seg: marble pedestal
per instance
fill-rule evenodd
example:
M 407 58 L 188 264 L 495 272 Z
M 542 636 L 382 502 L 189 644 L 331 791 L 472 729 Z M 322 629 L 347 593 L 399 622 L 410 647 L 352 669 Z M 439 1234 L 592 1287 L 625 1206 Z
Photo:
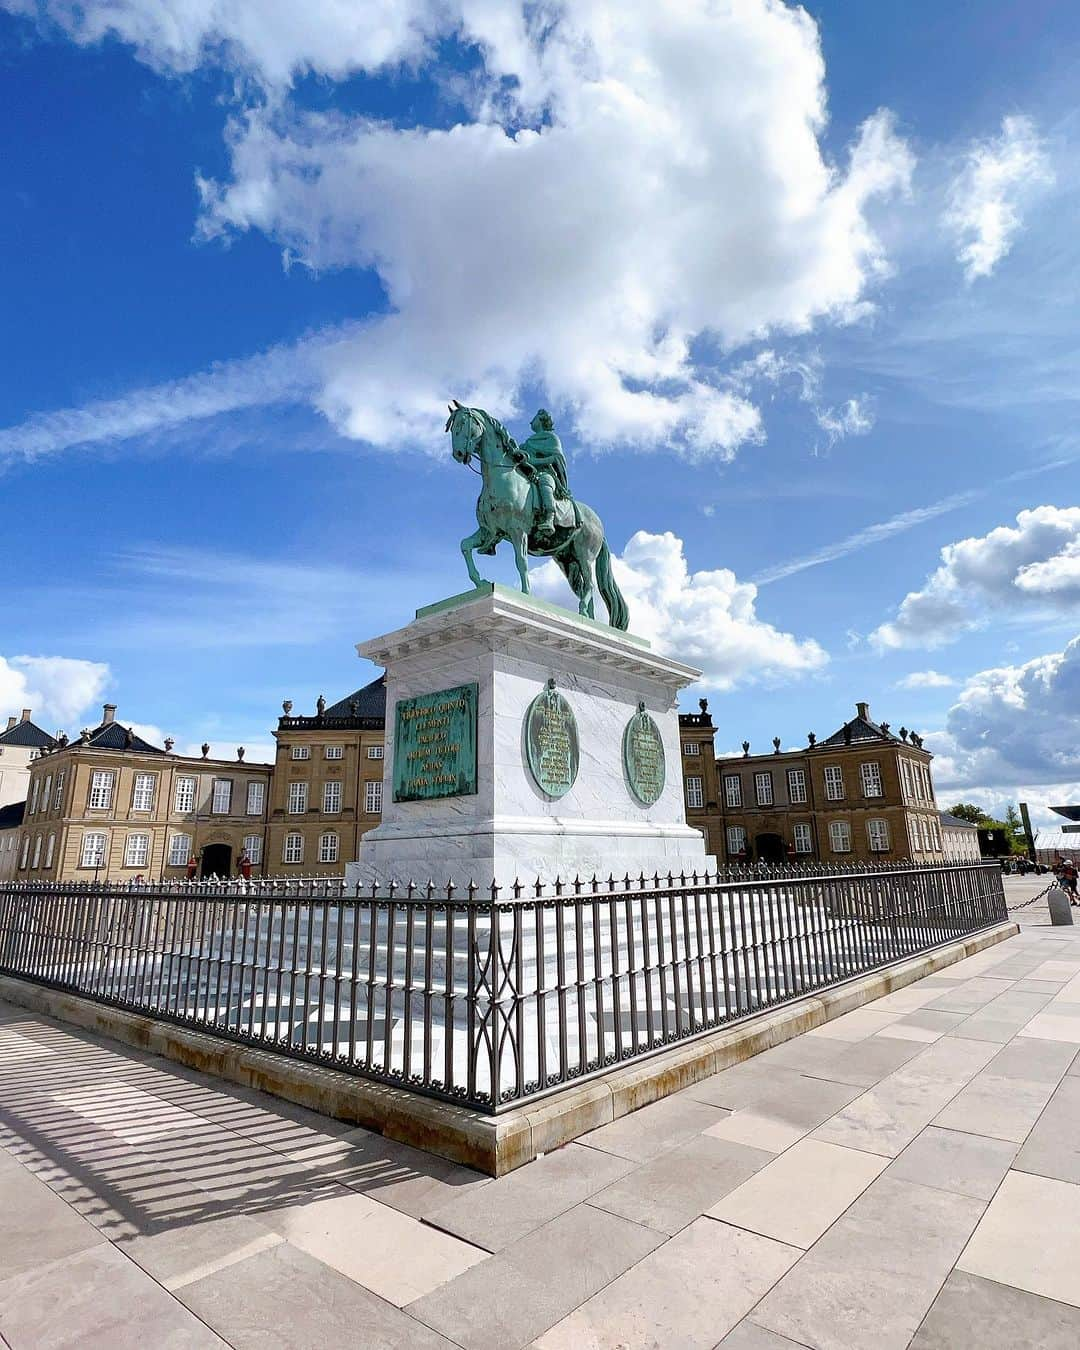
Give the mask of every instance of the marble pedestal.
M 362 838 L 359 860 L 346 869 L 349 884 L 405 882 L 487 886 L 565 879 L 698 871 L 715 868 L 701 833 L 685 822 L 677 692 L 699 677 L 699 671 L 652 651 L 645 641 L 498 585 L 486 585 L 420 610 L 409 626 L 357 645 L 358 653 L 387 669 L 387 725 L 382 823 Z M 394 717 L 398 701 L 475 682 L 478 687 L 476 793 L 418 801 L 394 801 Z M 558 799 L 549 798 L 533 780 L 527 761 L 523 727 L 529 706 L 551 677 L 574 711 L 580 743 L 580 768 L 572 788 Z M 667 778 L 658 800 L 646 807 L 633 796 L 623 764 L 623 732 L 642 701 L 657 725 L 664 745 Z

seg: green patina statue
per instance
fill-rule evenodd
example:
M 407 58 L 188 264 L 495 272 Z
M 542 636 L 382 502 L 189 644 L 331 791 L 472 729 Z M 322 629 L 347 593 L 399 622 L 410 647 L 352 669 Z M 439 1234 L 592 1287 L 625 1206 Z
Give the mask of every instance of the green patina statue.
M 579 602 L 579 613 L 594 619 L 594 589 L 599 588 L 613 628 L 628 629 L 628 608 L 612 573 L 610 554 L 600 519 L 590 507 L 574 498 L 569 490 L 565 457 L 550 414 L 542 408 L 531 421 L 532 435 L 519 447 L 503 425 L 482 409 L 467 407 L 454 400 L 445 429 L 451 434 L 453 457 L 468 466 L 475 456 L 484 482 L 476 507 L 478 529 L 460 544 L 473 585 L 483 583 L 473 560 L 473 551 L 493 555 L 499 543 L 508 539 L 513 547 L 522 590 L 529 594 L 528 555 L 552 557 L 561 569 Z

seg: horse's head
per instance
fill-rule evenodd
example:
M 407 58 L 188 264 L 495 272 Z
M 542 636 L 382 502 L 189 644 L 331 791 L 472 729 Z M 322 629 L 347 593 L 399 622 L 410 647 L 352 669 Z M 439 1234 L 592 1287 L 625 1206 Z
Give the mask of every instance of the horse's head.
M 460 463 L 469 464 L 483 430 L 481 425 L 471 409 L 454 400 L 452 405 L 448 405 L 450 414 L 444 429 L 451 434 L 453 458 Z

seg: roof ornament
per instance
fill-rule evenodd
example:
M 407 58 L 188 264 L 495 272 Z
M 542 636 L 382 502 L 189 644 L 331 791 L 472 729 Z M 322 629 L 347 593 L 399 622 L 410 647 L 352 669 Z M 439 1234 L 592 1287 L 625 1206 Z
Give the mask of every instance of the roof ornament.
M 125 731 L 124 745 L 125 749 L 129 749 L 133 748 L 135 739 L 133 731 L 129 726 Z
M 899 734 L 902 741 L 907 742 L 909 733 L 907 727 L 901 726 Z
M 316 701 L 317 716 L 321 717 L 324 715 L 326 706 L 326 701 L 324 696 L 320 694 Z
M 708 711 L 708 699 L 703 697 L 699 699 L 699 707 L 702 714 L 706 714 Z
M 57 737 L 58 747 L 63 748 L 69 744 L 69 739 L 65 731 L 61 731 Z
M 291 699 L 285 699 L 282 703 L 283 714 L 286 716 L 290 715 L 293 707 L 293 703 Z
M 175 740 L 171 736 L 164 739 L 164 746 L 166 753 L 171 753 L 172 749 L 175 744 Z
M 744 757 L 748 757 L 750 750 L 750 741 L 745 739 L 742 743 L 742 746 Z
M 881 730 L 885 736 L 889 736 L 890 732 L 890 722 L 883 722 L 879 724 Z
M 816 745 L 816 734 L 812 731 L 807 733 L 808 745 L 812 748 Z
M 780 754 L 781 738 L 777 736 L 774 737 L 772 742 L 775 754 Z
M 239 745 L 236 752 L 238 761 L 242 763 L 244 761 L 245 751 L 245 747 Z
M 850 723 L 846 723 L 843 729 L 843 739 L 845 745 L 851 745 L 852 741 L 852 729 Z
M 204 742 L 201 747 L 201 754 L 203 759 L 207 759 L 211 748 L 208 742 Z

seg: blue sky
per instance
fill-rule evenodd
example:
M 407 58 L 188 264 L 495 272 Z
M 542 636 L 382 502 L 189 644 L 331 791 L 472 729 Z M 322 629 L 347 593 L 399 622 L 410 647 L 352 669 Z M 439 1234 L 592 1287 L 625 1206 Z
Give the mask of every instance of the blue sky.
M 456 541 L 471 530 L 476 482 L 451 460 L 441 420 L 451 395 L 491 408 L 521 437 L 540 402 L 554 410 L 577 493 L 603 516 L 638 629 L 702 669 L 722 748 L 829 734 L 864 697 L 878 716 L 929 735 L 945 797 L 1045 802 L 1080 793 L 1079 511 L 1077 507 L 1078 69 L 1080 14 L 1067 3 L 853 5 L 579 3 L 569 8 L 402 0 L 389 10 L 276 0 L 85 0 L 0 0 L 2 182 L 0 466 L 8 597 L 0 638 L 0 712 L 31 698 L 46 725 L 74 732 L 110 697 L 125 718 L 193 745 L 266 747 L 282 699 L 336 698 L 370 677 L 351 644 L 409 620 L 415 607 L 466 587 Z M 510 581 L 511 559 L 499 557 L 486 575 Z

